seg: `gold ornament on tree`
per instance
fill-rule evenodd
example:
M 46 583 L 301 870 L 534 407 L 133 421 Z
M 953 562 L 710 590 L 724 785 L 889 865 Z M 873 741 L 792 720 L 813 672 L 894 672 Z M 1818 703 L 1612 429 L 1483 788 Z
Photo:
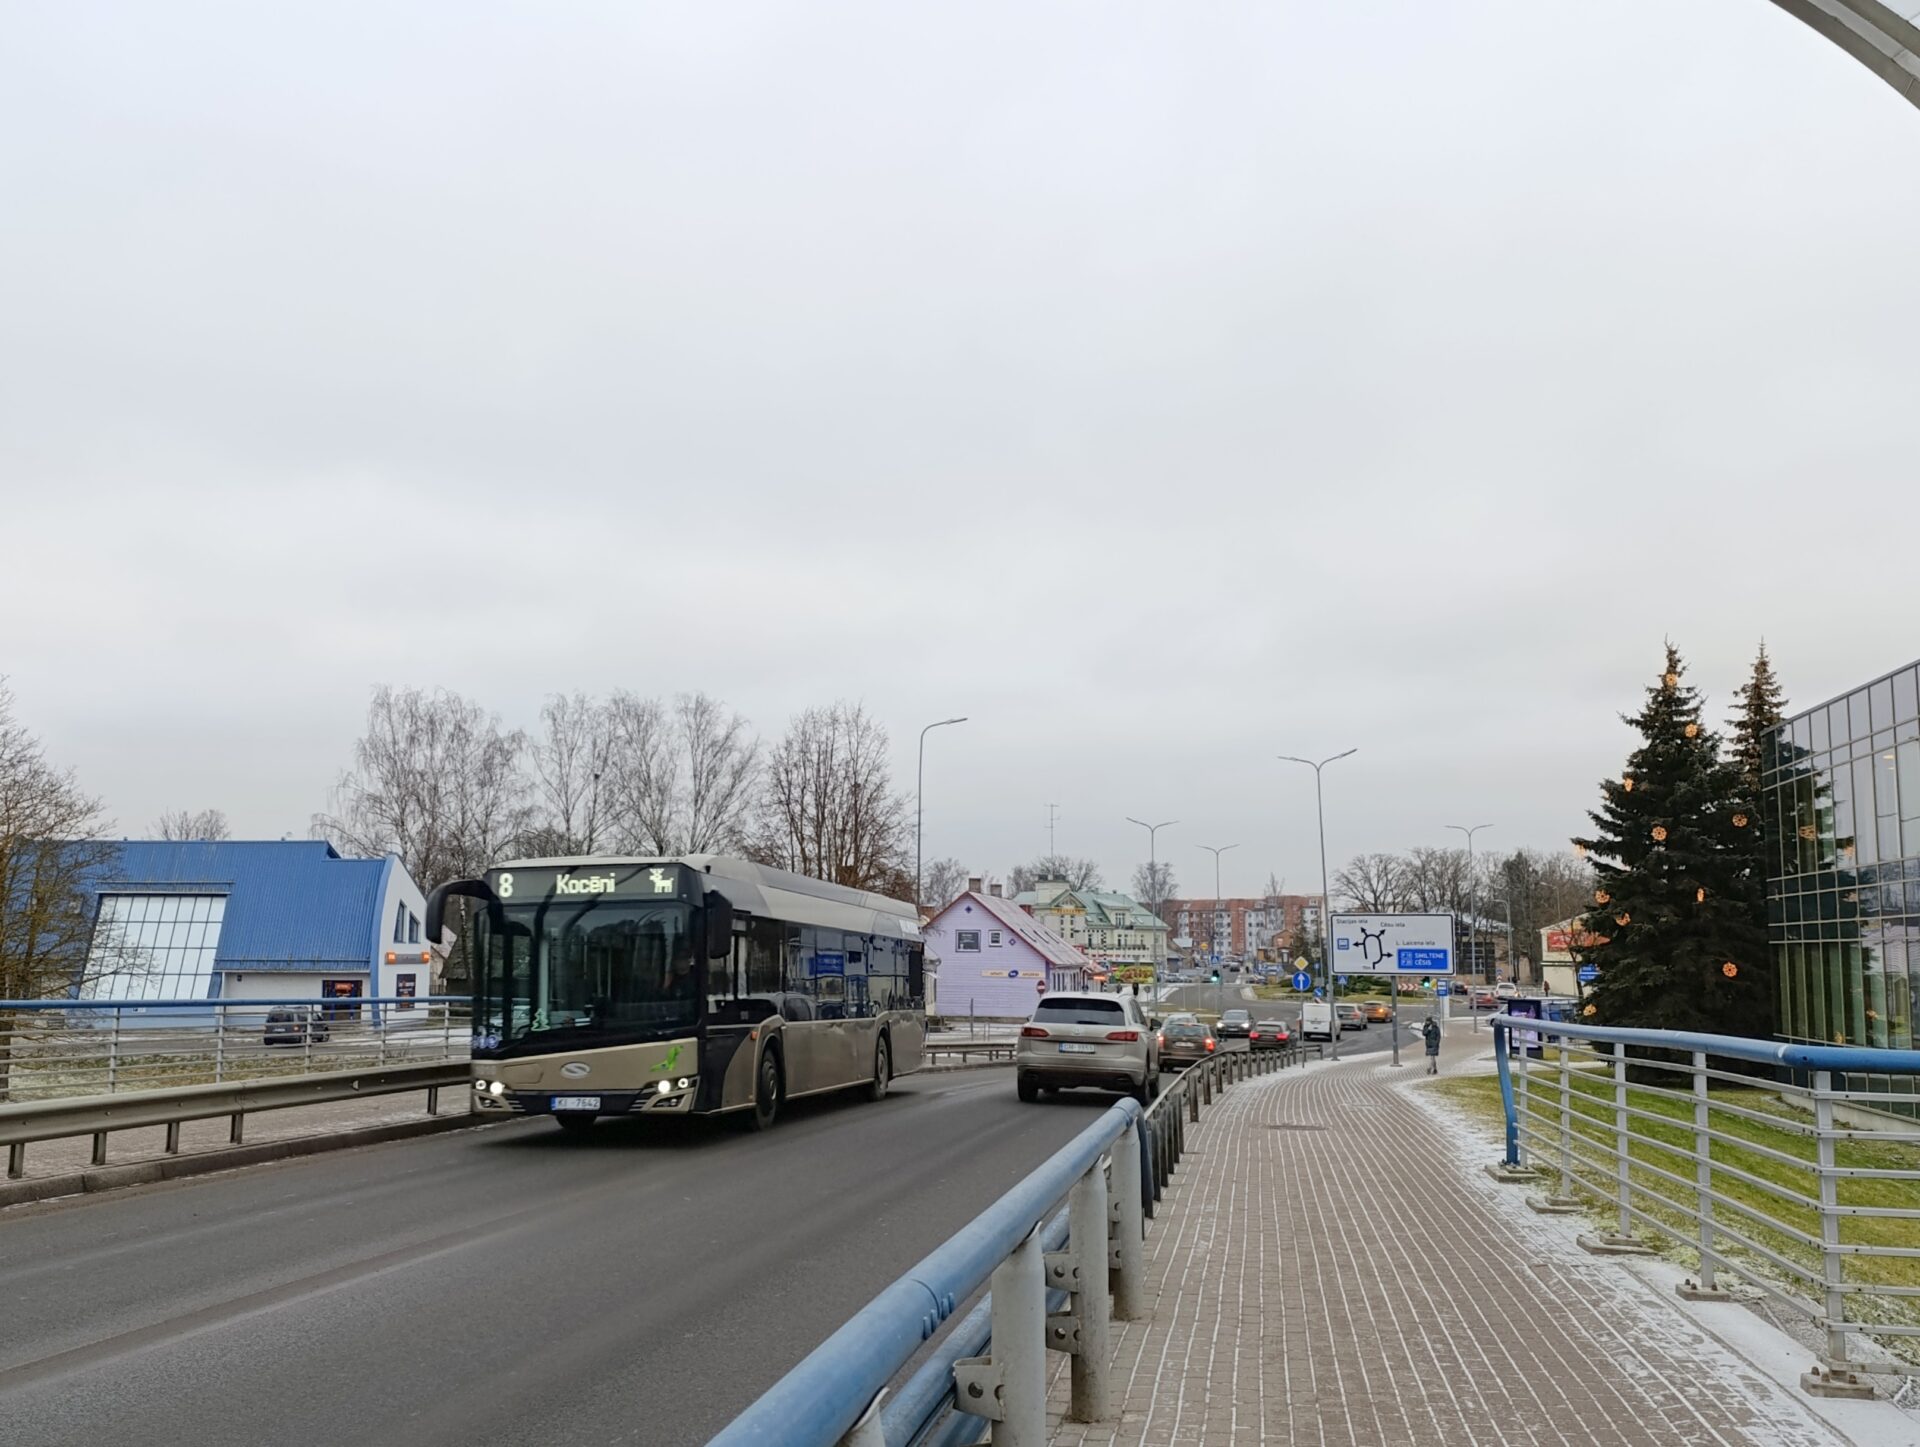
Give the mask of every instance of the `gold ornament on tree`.
M 1596 903 L 1603 906 L 1610 902 L 1611 896 L 1606 890 L 1597 890 L 1594 896 Z
M 1700 726 L 1696 723 L 1689 723 L 1684 730 L 1685 737 L 1689 739 L 1694 739 L 1700 734 Z
M 1623 913 L 1615 917 L 1616 924 L 1623 927 L 1631 924 L 1631 917 L 1630 913 Z
M 1679 679 L 1679 675 L 1674 672 L 1670 672 L 1664 675 L 1664 683 L 1667 688 L 1671 689 L 1677 686 Z
M 1592 1004 L 1587 1004 L 1582 1011 L 1583 1015 L 1589 1017 L 1594 1016 L 1597 1012 L 1597 1006 Z
M 1743 813 L 1735 813 L 1732 818 L 1733 824 L 1737 827 L 1743 828 L 1747 826 L 1748 822 L 1748 816 Z
M 1668 836 L 1668 830 L 1663 826 L 1654 826 L 1651 832 L 1652 837 L 1655 842 L 1664 842 Z
M 1631 774 L 1623 777 L 1623 787 L 1626 792 L 1632 792 L 1634 785 L 1634 780 Z
M 1696 889 L 1696 903 L 1703 903 L 1706 897 L 1706 892 L 1703 887 Z
M 1723 975 L 1728 978 L 1733 978 L 1737 976 L 1739 972 L 1737 964 L 1730 961 L 1723 964 L 1721 968 Z

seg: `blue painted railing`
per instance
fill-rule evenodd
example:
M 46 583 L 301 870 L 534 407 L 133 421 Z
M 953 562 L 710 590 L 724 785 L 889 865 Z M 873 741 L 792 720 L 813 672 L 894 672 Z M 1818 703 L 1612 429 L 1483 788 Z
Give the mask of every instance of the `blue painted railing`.
M 1123 1133 L 1136 1131 L 1142 1108 L 1129 1099 L 1118 1103 L 982 1214 L 882 1292 L 711 1441 L 710 1447 L 793 1447 L 840 1442 L 900 1368 L 964 1302 L 985 1286 L 996 1268 L 1054 1212 L 1071 1187 L 1095 1165 Z M 974 1313 L 889 1403 L 881 1418 L 886 1441 L 933 1410 L 951 1385 L 953 1361 L 976 1352 L 984 1339 L 986 1312 Z M 1053 1233 L 1064 1236 L 1065 1221 L 1059 1221 Z

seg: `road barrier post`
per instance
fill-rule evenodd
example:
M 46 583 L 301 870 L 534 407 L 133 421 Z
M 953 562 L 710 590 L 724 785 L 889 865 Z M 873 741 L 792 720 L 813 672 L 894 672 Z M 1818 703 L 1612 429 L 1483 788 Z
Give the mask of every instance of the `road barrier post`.
M 1509 1031 L 1504 1039 L 1508 1049 L 1517 1044 L 1517 1069 L 1514 1073 L 1517 1115 L 1524 1122 L 1530 1118 L 1528 1089 L 1529 1063 L 1528 1045 L 1524 1036 L 1519 1031 Z M 1517 1163 L 1522 1168 L 1529 1168 L 1530 1148 L 1527 1129 L 1521 1128 L 1517 1140 Z
M 1047 1347 L 1071 1354 L 1069 1420 L 1097 1423 L 1110 1415 L 1108 1237 L 1107 1180 L 1098 1162 L 1070 1190 L 1068 1200 L 1069 1237 L 1066 1251 L 1048 1255 L 1048 1287 L 1071 1292 L 1069 1310 L 1049 1317 Z
M 1562 1200 L 1571 1200 L 1573 1192 L 1572 1164 L 1571 1085 L 1570 1050 L 1566 1037 L 1562 1037 L 1560 1049 L 1560 1184 L 1558 1194 Z
M 964 1411 L 992 1422 L 992 1447 L 1046 1447 L 1046 1295 L 1042 1244 L 1037 1227 L 991 1275 L 991 1356 L 957 1360 L 953 1368 L 957 1402 Z
M 1144 1217 L 1140 1194 L 1128 1190 L 1125 1183 L 1139 1179 L 1142 1137 L 1137 1130 L 1123 1132 L 1113 1146 L 1112 1171 L 1115 1188 L 1108 1206 L 1112 1227 L 1110 1263 L 1114 1315 L 1123 1321 L 1136 1321 L 1146 1318 L 1143 1255 Z M 1162 1113 L 1163 1117 L 1177 1118 L 1177 1110 Z

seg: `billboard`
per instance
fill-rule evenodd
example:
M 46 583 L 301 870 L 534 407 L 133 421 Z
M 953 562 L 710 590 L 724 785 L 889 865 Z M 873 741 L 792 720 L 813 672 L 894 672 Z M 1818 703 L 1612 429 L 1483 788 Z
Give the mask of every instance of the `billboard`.
M 1455 972 L 1454 945 L 1454 920 L 1452 914 L 1336 914 L 1332 916 L 1329 938 L 1331 966 L 1336 973 L 1386 975 L 1397 974 L 1450 975 Z

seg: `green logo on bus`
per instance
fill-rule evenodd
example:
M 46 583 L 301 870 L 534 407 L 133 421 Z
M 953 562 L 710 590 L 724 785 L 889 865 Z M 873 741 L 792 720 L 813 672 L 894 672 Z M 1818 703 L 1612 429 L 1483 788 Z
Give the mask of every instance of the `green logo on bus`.
M 683 1047 L 681 1044 L 674 1044 L 664 1060 L 652 1068 L 654 1072 L 672 1072 L 675 1068 Z

